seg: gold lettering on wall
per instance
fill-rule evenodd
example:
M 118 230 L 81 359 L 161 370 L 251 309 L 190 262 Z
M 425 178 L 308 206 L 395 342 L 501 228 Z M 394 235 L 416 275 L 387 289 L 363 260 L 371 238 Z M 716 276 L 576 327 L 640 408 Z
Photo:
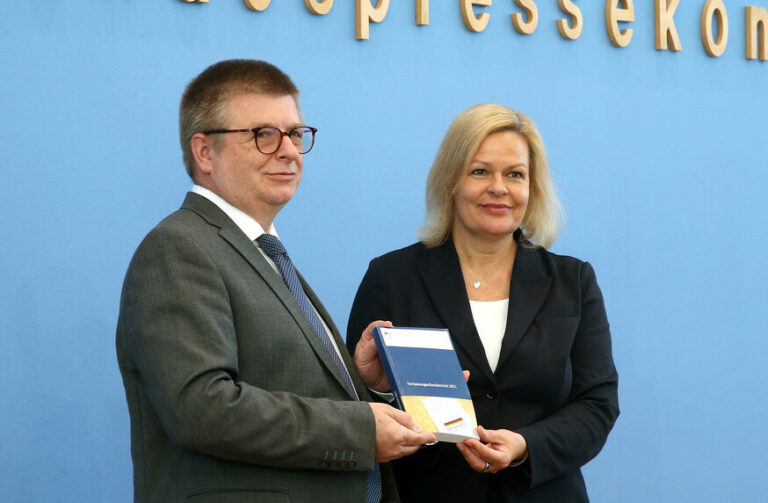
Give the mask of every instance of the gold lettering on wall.
M 514 0 L 516 4 L 524 10 L 529 20 L 525 21 L 522 14 L 518 13 L 512 14 L 512 22 L 516 31 L 521 34 L 532 34 L 536 29 L 538 22 L 538 10 L 534 0 Z
M 746 59 L 758 59 L 758 51 L 760 61 L 768 61 L 768 12 L 765 8 L 753 6 L 747 6 L 745 20 L 746 28 Z
M 305 5 L 308 10 L 313 14 L 318 15 L 324 15 L 328 13 L 331 9 L 333 5 L 333 0 L 305 0 Z
M 710 57 L 721 57 L 727 48 L 729 36 L 729 23 L 725 0 L 700 0 L 704 3 L 700 16 L 700 34 L 703 48 Z M 635 23 L 635 12 L 633 0 L 605 0 L 605 22 L 607 35 L 615 47 L 627 47 L 631 42 L 634 30 L 623 23 Z M 745 11 L 746 60 L 768 61 L 768 11 L 765 7 L 747 6 Z M 680 0 L 653 0 L 654 10 L 655 49 L 660 50 L 682 51 L 682 47 L 674 19 Z M 387 16 L 390 0 L 355 0 L 356 38 L 360 40 L 368 40 L 370 35 L 370 23 L 381 23 Z M 582 35 L 584 24 L 583 13 L 576 0 L 557 0 L 559 9 L 565 16 L 556 20 L 556 26 L 561 37 L 567 40 L 576 40 Z M 538 27 L 539 15 L 536 0 L 513 0 L 522 11 L 510 14 L 514 30 L 525 35 L 533 34 Z M 474 6 L 491 7 L 494 0 L 459 0 L 460 11 L 466 28 L 473 33 L 485 31 L 491 16 L 488 12 L 475 13 Z M 305 7 L 311 14 L 326 15 L 332 10 L 335 0 L 304 0 Z M 415 21 L 417 26 L 425 26 L 430 24 L 429 0 L 415 0 Z M 242 0 L 247 8 L 253 11 L 265 11 L 270 5 L 272 0 Z M 184 3 L 209 3 L 211 0 L 178 0 Z
M 701 33 L 703 46 L 708 55 L 715 57 L 721 56 L 727 47 L 729 29 L 727 13 L 725 6 L 721 0 L 708 0 L 703 8 L 701 16 Z M 717 23 L 718 36 L 716 41 L 713 35 L 712 22 L 714 16 Z
M 359 40 L 369 40 L 369 28 L 370 22 L 380 23 L 386 17 L 389 5 L 389 0 L 378 0 L 375 7 L 371 5 L 370 0 L 356 0 L 356 38 Z
M 567 19 L 558 19 L 557 24 L 558 31 L 563 38 L 567 40 L 574 40 L 580 37 L 583 26 L 583 18 L 581 10 L 570 0 L 558 0 L 558 4 L 561 10 L 570 17 L 570 25 Z
M 616 0 L 606 0 L 605 19 L 606 27 L 609 38 L 614 46 L 619 47 L 626 47 L 630 42 L 632 38 L 633 32 L 632 28 L 620 29 L 618 25 L 619 22 L 635 22 L 635 16 L 633 0 Z M 617 7 L 620 3 L 621 8 Z
M 460 5 L 462 17 L 465 25 L 467 29 L 473 32 L 482 32 L 486 27 L 489 21 L 490 15 L 486 13 L 482 13 L 478 16 L 475 16 L 473 5 L 486 6 L 492 6 L 492 0 L 460 0 Z
M 245 5 L 252 11 L 263 11 L 269 7 L 271 0 L 243 0 Z
M 655 38 L 657 50 L 667 50 L 668 48 L 673 51 L 681 51 L 682 49 L 674 21 L 674 14 L 680 0 L 654 0 L 655 6 Z
M 429 0 L 417 0 L 416 5 L 416 25 L 429 25 Z

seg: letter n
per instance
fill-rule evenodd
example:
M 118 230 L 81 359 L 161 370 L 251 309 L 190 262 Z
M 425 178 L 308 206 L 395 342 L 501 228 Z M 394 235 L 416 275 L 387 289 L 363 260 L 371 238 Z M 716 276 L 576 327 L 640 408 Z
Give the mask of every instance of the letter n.
M 758 48 L 759 50 L 759 61 L 768 61 L 768 12 L 764 7 L 747 6 L 745 23 L 746 25 L 746 59 L 758 59 Z

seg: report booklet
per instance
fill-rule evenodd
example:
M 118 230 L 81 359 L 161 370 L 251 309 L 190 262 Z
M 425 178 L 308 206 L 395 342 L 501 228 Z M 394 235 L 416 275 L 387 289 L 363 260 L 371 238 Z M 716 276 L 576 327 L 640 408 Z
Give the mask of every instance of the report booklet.
M 373 336 L 394 395 L 397 406 L 411 415 L 425 431 L 435 433 L 439 441 L 458 443 L 468 438 L 478 438 L 476 415 L 464 377 L 447 329 L 435 329 L 396 327 L 376 327 L 373 331 Z

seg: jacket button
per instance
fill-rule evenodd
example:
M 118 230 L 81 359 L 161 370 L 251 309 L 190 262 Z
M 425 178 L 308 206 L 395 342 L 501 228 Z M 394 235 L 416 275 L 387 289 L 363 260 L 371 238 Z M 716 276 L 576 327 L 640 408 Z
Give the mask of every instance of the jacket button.
M 495 400 L 498 396 L 498 392 L 494 390 L 489 390 L 491 391 L 487 391 L 485 397 L 490 400 Z

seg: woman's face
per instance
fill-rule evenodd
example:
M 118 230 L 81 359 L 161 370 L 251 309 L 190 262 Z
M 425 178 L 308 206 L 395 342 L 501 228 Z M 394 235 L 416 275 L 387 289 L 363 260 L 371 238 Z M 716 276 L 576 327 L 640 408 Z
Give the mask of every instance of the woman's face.
M 506 131 L 489 135 L 482 143 L 460 179 L 457 191 L 454 196 L 455 210 L 452 230 L 454 237 L 497 238 L 509 236 L 519 228 L 526 212 L 529 198 L 530 179 L 528 146 L 525 138 L 514 132 Z

